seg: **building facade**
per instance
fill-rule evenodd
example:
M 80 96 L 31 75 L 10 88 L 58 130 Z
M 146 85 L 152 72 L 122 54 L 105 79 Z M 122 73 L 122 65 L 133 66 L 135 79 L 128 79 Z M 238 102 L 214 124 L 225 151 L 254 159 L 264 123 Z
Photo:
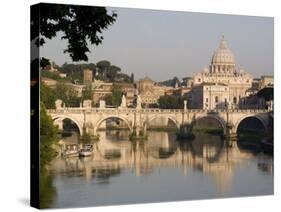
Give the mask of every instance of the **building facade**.
M 211 60 L 211 63 L 208 68 L 204 68 L 204 70 L 199 73 L 195 75 L 192 81 L 193 85 L 191 102 L 189 104 L 190 108 L 209 109 L 226 108 L 228 105 L 236 109 L 239 105 L 241 99 L 246 96 L 246 93 L 252 86 L 253 77 L 252 76 L 236 66 L 236 63 L 234 55 L 228 47 L 224 37 L 222 37 L 219 47 L 214 53 Z
M 167 91 L 172 89 L 172 87 L 164 86 L 159 85 L 148 77 L 146 77 L 136 82 L 136 86 L 139 94 L 142 100 L 142 103 L 146 105 L 157 104 L 160 97 L 160 96 L 164 96 Z
M 85 69 L 84 71 L 83 69 L 83 83 L 86 84 L 91 84 L 93 79 L 93 71 L 89 69 Z

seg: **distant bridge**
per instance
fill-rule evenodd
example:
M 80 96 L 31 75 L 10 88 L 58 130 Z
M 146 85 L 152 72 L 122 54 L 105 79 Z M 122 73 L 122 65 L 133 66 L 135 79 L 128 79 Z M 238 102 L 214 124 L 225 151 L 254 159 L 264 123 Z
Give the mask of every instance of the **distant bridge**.
M 136 130 L 137 134 L 141 131 L 145 132 L 154 119 L 159 118 L 171 120 L 178 129 L 181 125 L 192 124 L 197 120 L 208 117 L 217 120 L 220 124 L 225 134 L 228 133 L 236 134 L 240 123 L 245 119 L 249 117 L 257 118 L 263 126 L 266 131 L 269 127 L 270 119 L 274 117 L 272 111 L 261 109 L 234 109 L 226 110 L 222 109 L 214 110 L 186 109 L 165 109 L 149 108 L 145 109 L 129 108 L 104 108 L 82 107 L 83 106 L 75 108 L 65 107 L 47 110 L 47 112 L 52 118 L 55 124 L 62 128 L 62 121 L 67 118 L 73 121 L 77 126 L 81 135 L 85 132 L 91 133 L 93 135 L 97 135 L 97 131 L 103 122 L 108 119 L 115 118 L 122 120 L 128 127 L 130 131 Z

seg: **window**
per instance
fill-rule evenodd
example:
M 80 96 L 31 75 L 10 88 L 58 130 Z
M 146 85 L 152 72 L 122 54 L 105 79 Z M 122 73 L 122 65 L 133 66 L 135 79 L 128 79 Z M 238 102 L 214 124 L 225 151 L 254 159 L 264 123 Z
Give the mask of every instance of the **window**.
M 202 79 L 198 78 L 198 82 L 201 82 L 201 80 Z
M 206 103 L 208 103 L 208 98 L 206 98 Z
M 215 102 L 218 103 L 218 96 L 215 97 Z

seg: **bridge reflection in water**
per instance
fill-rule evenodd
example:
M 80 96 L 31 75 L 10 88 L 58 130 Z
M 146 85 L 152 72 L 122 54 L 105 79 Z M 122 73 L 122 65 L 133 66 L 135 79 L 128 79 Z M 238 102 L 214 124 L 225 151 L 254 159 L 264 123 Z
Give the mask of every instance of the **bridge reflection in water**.
M 51 169 L 52 173 L 59 179 L 56 184 L 59 195 L 54 207 L 81 206 L 111 204 L 116 202 L 111 198 L 115 198 L 116 191 L 111 184 L 117 183 L 119 188 L 130 189 L 127 187 L 137 188 L 145 192 L 152 192 L 157 195 L 157 186 L 163 185 L 163 179 L 170 175 L 169 179 L 166 183 L 171 184 L 175 183 L 180 179 L 185 179 L 182 186 L 186 186 L 185 181 L 192 184 L 203 185 L 195 190 L 188 185 L 185 191 L 178 191 L 184 196 L 175 197 L 171 196 L 170 200 L 176 200 L 210 198 L 245 195 L 254 195 L 271 194 L 273 191 L 272 167 L 273 167 L 272 157 L 261 154 L 257 154 L 250 151 L 241 149 L 236 144 L 231 148 L 227 148 L 223 140 L 218 136 L 206 134 L 197 134 L 193 141 L 181 143 L 175 140 L 175 133 L 169 132 L 159 132 L 149 131 L 148 141 L 140 142 L 129 142 L 128 137 L 129 131 L 100 131 L 100 142 L 96 143 L 94 147 L 94 156 L 87 158 L 66 158 L 68 159 L 57 158 L 53 163 Z M 87 185 L 93 189 L 90 193 L 95 191 L 98 196 L 87 201 L 81 199 L 80 205 L 67 205 L 62 195 L 66 192 L 70 191 L 64 183 L 65 177 L 72 179 L 76 179 L 73 183 L 79 181 L 79 185 Z M 136 199 L 139 195 L 134 196 L 134 192 L 123 192 L 125 200 L 118 203 L 167 201 L 166 196 L 162 197 L 162 189 L 159 189 L 159 197 L 151 197 L 151 199 Z M 105 200 L 99 199 L 104 195 L 105 189 L 100 185 L 109 185 L 107 192 L 109 199 Z M 144 182 L 141 187 L 132 184 L 133 182 L 137 184 L 138 180 L 131 182 L 134 177 Z M 243 188 L 239 188 L 239 183 L 234 182 L 238 180 L 243 185 L 247 184 L 247 191 Z M 122 178 L 123 175 L 126 180 L 118 180 L 118 182 L 111 182 L 117 177 Z M 74 200 L 79 202 L 80 194 L 74 197 Z M 81 189 L 77 189 L 82 192 L 81 197 L 85 195 L 85 191 Z M 256 175 L 263 175 L 268 177 L 264 180 L 263 178 Z M 154 178 L 158 178 L 159 182 L 154 182 Z M 144 186 L 146 183 L 152 187 L 150 188 Z M 250 180 L 257 183 L 246 183 Z M 264 186 L 263 183 L 267 183 L 267 187 Z M 132 195 L 126 197 L 126 193 Z M 67 195 L 68 200 L 72 198 Z M 197 182 L 200 178 L 202 182 Z M 77 190 L 71 185 L 72 189 Z M 199 176 L 197 180 L 195 176 Z M 205 186 L 206 182 L 209 186 Z M 176 171 L 177 176 L 174 176 Z

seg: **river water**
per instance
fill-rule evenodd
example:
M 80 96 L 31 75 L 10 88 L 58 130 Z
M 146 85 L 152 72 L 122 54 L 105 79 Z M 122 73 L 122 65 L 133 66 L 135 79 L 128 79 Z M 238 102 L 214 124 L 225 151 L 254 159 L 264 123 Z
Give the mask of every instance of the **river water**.
M 128 139 L 129 131 L 100 131 L 100 140 L 94 147 L 94 156 L 87 158 L 56 158 L 53 162 L 50 169 L 53 191 L 45 206 L 52 208 L 79 207 L 105 205 L 140 203 L 187 200 L 264 195 L 273 194 L 273 157 L 250 149 L 243 149 L 239 144 L 227 149 L 222 140 L 217 136 L 206 134 L 197 134 L 195 140 L 188 142 L 177 142 L 174 133 L 149 131 L 148 140 L 144 142 L 130 142 Z M 65 139 L 66 143 L 74 143 L 78 141 L 76 136 Z

